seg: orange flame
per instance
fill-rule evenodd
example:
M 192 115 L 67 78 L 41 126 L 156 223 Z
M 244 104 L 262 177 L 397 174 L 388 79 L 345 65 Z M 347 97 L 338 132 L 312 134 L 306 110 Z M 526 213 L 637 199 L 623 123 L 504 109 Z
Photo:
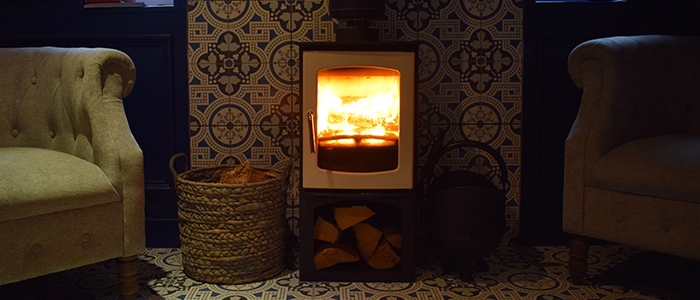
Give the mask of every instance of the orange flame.
M 318 95 L 317 112 L 318 116 L 317 133 L 320 138 L 331 138 L 341 136 L 358 136 L 390 137 L 399 138 L 399 72 L 395 70 L 365 67 L 350 67 L 321 70 L 318 74 Z M 351 144 L 356 143 L 357 139 L 349 138 L 335 139 L 334 144 Z M 362 144 L 366 145 L 386 143 L 384 139 L 362 139 Z

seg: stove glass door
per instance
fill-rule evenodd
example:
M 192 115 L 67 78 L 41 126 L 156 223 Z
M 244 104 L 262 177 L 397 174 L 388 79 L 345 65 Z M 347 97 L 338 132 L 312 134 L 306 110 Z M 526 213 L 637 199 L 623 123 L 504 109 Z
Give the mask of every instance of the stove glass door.
M 400 74 L 398 70 L 387 68 L 358 66 L 360 67 L 339 67 L 320 70 L 317 75 L 317 93 L 316 148 L 318 152 L 318 167 L 326 170 L 352 172 L 374 172 L 396 170 L 399 164 L 400 120 Z

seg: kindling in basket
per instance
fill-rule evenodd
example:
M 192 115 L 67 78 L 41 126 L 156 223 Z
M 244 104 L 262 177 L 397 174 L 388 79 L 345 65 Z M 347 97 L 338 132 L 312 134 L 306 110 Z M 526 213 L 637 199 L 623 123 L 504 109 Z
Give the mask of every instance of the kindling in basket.
M 178 175 L 174 167 L 175 159 L 187 156 L 181 153 L 173 156 L 170 161 L 170 168 L 175 180 L 175 186 L 179 201 L 180 237 L 182 245 L 182 263 L 185 273 L 191 278 L 204 282 L 222 284 L 237 284 L 267 279 L 278 274 L 284 269 L 286 212 L 287 204 L 286 200 L 290 171 L 294 163 L 294 159 L 286 160 L 279 169 L 251 167 L 246 163 L 239 165 L 218 165 L 186 171 Z M 237 183 L 220 183 L 223 175 L 225 182 L 239 182 Z

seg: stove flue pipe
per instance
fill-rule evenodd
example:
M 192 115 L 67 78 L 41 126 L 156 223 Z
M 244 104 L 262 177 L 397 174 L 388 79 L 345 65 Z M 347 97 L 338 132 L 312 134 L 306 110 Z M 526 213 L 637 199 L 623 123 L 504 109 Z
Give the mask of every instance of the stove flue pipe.
M 378 41 L 379 33 L 376 27 L 377 20 L 383 16 L 385 12 L 385 6 L 384 1 L 374 0 L 329 0 L 329 15 L 338 22 L 338 27 L 336 33 L 336 41 L 340 42 L 361 41 Z

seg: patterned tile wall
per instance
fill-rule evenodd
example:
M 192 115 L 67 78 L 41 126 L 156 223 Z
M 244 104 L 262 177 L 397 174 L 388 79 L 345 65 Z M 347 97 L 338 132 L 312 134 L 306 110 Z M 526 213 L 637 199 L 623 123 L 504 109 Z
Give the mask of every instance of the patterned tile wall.
M 328 16 L 327 0 L 244 1 L 188 0 L 188 35 L 191 167 L 238 163 L 246 159 L 256 166 L 274 166 L 298 153 L 300 120 L 298 51 L 297 42 L 331 42 L 335 40 L 333 20 Z M 457 149 L 443 156 L 433 174 L 458 169 L 469 170 L 484 174 L 498 185 L 500 172 L 508 171 L 507 199 L 507 219 L 509 230 L 502 244 L 517 243 L 520 196 L 520 157 L 522 86 L 522 0 L 386 0 L 385 17 L 379 21 L 380 41 L 420 41 L 418 140 L 419 169 L 425 163 L 430 146 L 438 136 L 444 135 L 444 143 L 468 139 L 482 142 L 496 149 L 506 161 L 507 170 L 500 170 L 495 160 L 481 151 L 473 149 Z M 295 229 L 298 213 L 298 193 L 293 193 L 289 201 L 289 221 Z

